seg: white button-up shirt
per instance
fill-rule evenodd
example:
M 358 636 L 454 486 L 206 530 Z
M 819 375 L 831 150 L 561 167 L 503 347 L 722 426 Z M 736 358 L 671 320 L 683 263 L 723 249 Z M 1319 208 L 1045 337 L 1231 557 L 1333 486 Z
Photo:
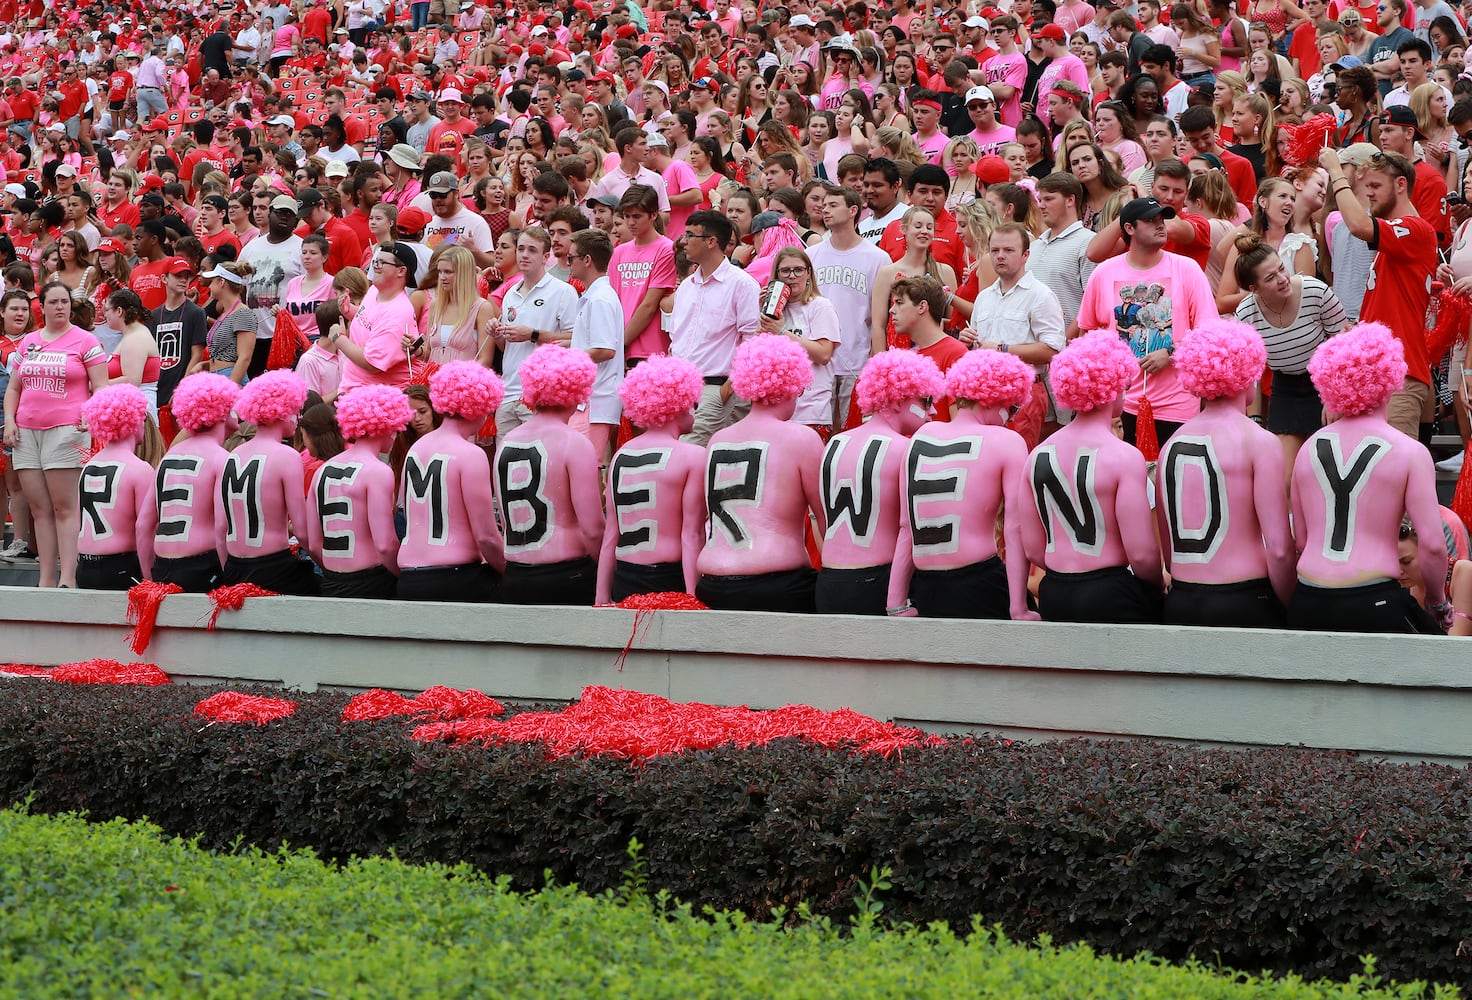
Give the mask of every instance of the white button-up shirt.
M 1000 280 L 980 291 L 974 305 L 971 325 L 981 341 L 1011 345 L 1042 343 L 1060 352 L 1065 346 L 1063 311 L 1055 294 L 1032 274 L 1024 273 L 1015 285 L 1003 292 Z M 1039 374 L 1046 372 L 1047 365 L 1035 366 Z

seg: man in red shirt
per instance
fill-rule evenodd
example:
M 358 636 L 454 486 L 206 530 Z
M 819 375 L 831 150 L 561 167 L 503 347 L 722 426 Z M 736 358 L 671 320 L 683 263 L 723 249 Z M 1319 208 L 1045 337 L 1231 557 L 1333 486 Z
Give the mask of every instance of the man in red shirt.
M 464 137 L 474 133 L 476 127 L 475 122 L 463 115 L 465 104 L 460 91 L 454 88 L 446 88 L 439 93 L 436 104 L 441 120 L 431 128 L 426 147 L 431 150 L 438 150 L 440 146 L 439 139 L 444 133 L 453 131 Z
M 212 194 L 202 200 L 195 226 L 196 234 L 207 254 L 213 254 L 219 246 L 227 244 L 232 245 L 238 255 L 241 248 L 240 239 L 225 225 L 228 209 L 228 200 L 219 194 Z
M 301 29 L 304 36 L 315 38 L 324 45 L 328 42 L 328 33 L 331 28 L 332 16 L 323 0 L 315 0 L 314 6 L 302 16 Z
M 957 230 L 956 218 L 945 209 L 945 202 L 949 192 L 950 180 L 943 167 L 923 163 L 914 169 L 907 182 L 909 206 L 928 210 L 935 219 L 935 230 L 931 253 L 938 262 L 950 265 L 959 278 L 965 268 L 965 249 Z M 904 256 L 906 248 L 902 218 L 889 223 L 876 244 L 896 262 Z
M 1422 409 L 1431 401 L 1430 372 L 1426 341 L 1425 316 L 1438 259 L 1435 232 L 1430 223 L 1418 216 L 1409 192 L 1416 174 L 1414 164 L 1398 153 L 1384 152 L 1358 169 L 1356 181 L 1369 205 L 1362 204 L 1345 176 L 1335 148 L 1326 148 L 1320 155 L 1320 164 L 1330 176 L 1331 196 L 1351 234 L 1365 241 L 1375 252 L 1360 313 L 1361 321 L 1384 323 L 1402 343 L 1408 368 L 1404 387 L 1390 398 L 1388 422 L 1399 431 L 1429 444 L 1432 424 L 1421 424 Z
M 1247 205 L 1252 205 L 1256 195 L 1257 183 L 1255 172 L 1250 161 L 1225 149 L 1219 142 L 1216 119 L 1211 107 L 1188 107 L 1180 116 L 1179 125 L 1194 154 L 1215 155 L 1221 162 L 1238 201 Z
M 58 85 L 58 89 L 62 96 L 58 109 L 58 119 L 65 123 L 67 136 L 74 139 L 78 138 L 81 122 L 81 114 L 89 100 L 89 93 L 85 81 L 80 75 L 74 62 L 66 61 L 61 64 L 61 78 Z
M 138 257 L 138 263 L 132 267 L 128 286 L 138 294 L 145 308 L 152 310 L 162 305 L 168 293 L 163 280 L 167 267 L 167 259 L 164 248 L 167 229 L 160 219 L 151 219 L 140 223 L 137 228 L 135 249 Z
M 330 274 L 336 275 L 345 266 L 360 266 L 364 258 L 363 246 L 352 228 L 335 216 L 322 190 L 314 188 L 306 188 L 298 193 L 298 215 L 304 225 L 297 230 L 297 236 L 319 231 L 329 241 L 329 254 L 325 269 Z
M 126 181 L 115 171 L 110 177 L 106 186 L 104 199 L 97 209 L 97 214 L 105 233 L 110 233 L 118 224 L 125 224 L 136 229 L 140 220 L 138 207 L 129 200 L 129 193 Z
M 1387 109 L 1379 131 L 1379 145 L 1384 152 L 1399 154 L 1414 163 L 1415 175 L 1411 198 L 1417 214 L 1436 230 L 1439 247 L 1446 247 L 1450 241 L 1451 231 L 1446 199 L 1448 191 L 1445 175 L 1424 161 L 1415 158 L 1415 144 L 1428 138 L 1421 132 L 1415 113 L 1407 106 L 1397 105 Z

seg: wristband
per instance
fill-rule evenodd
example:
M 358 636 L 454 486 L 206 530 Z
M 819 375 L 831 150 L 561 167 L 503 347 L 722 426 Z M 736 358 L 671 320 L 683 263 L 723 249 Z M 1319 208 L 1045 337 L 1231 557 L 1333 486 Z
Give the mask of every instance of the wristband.
M 897 616 L 912 609 L 913 605 L 911 601 L 907 599 L 904 604 L 898 606 L 885 608 L 887 616 Z
M 535 344 L 540 343 L 541 335 L 541 331 L 533 328 L 531 336 L 531 342 Z

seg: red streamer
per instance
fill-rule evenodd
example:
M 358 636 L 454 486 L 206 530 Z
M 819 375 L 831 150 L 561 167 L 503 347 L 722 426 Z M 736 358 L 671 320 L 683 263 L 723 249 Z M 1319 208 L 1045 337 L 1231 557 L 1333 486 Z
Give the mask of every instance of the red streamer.
M 213 722 L 232 723 L 250 723 L 259 725 L 289 716 L 295 711 L 298 703 L 283 699 L 249 695 L 232 691 L 224 691 L 202 700 L 195 705 L 194 713 Z
M 274 330 L 267 359 L 267 368 L 271 370 L 294 367 L 300 354 L 310 349 L 311 343 L 300 328 L 289 310 L 281 309 L 277 314 Z
M 143 581 L 129 588 L 126 622 L 134 626 L 125 639 L 135 653 L 142 654 L 150 643 L 159 610 L 164 599 L 169 595 L 184 592 L 178 584 Z
M 441 367 L 437 362 L 427 361 L 411 358 L 409 363 L 410 369 L 409 385 L 416 384 L 428 386 L 430 377 Z
M 657 592 L 630 596 L 612 606 L 636 612 L 628 641 L 615 660 L 615 667 L 621 673 L 627 657 L 635 642 L 643 638 L 652 623 L 655 612 L 663 610 L 708 610 L 707 606 L 686 592 Z
M 160 686 L 172 684 L 170 678 L 158 666 L 148 663 L 136 663 L 126 664 L 110 659 L 96 659 L 57 666 L 50 673 L 51 678 L 58 683 L 131 685 L 142 686 Z
M 1156 462 L 1159 456 L 1159 446 L 1152 405 L 1148 397 L 1143 397 L 1137 414 L 1136 435 L 1136 445 L 1146 462 Z
M 1463 524 L 1472 524 L 1472 441 L 1469 441 L 1465 451 L 1463 464 L 1449 508 L 1460 518 Z
M 411 700 L 397 693 L 375 688 L 356 696 L 344 707 L 342 718 L 344 722 L 369 721 L 400 716 L 416 716 L 429 719 L 446 720 L 483 718 L 504 713 L 504 705 L 477 690 L 460 690 L 435 685 Z
M 208 596 L 213 607 L 213 612 L 208 616 L 207 630 L 214 630 L 220 613 L 225 610 L 236 611 L 241 609 L 245 600 L 249 598 L 281 596 L 272 592 L 248 582 L 230 586 L 217 588 L 209 592 Z
M 1337 130 L 1337 121 L 1331 113 L 1321 113 L 1298 125 L 1284 125 L 1279 128 L 1288 132 L 1290 140 L 1283 158 L 1289 165 L 1297 167 L 1317 164 L 1322 150 L 1327 146 L 1334 145 L 1332 138 Z
M 944 744 L 945 740 L 914 729 L 884 723 L 846 708 L 831 712 L 794 704 L 772 711 L 754 711 L 744 706 L 728 707 L 694 703 L 675 703 L 658 696 L 591 685 L 583 690 L 580 701 L 560 712 L 526 712 L 504 720 L 480 719 L 433 723 L 417 727 L 411 735 L 421 741 L 445 740 L 458 745 L 477 742 L 490 747 L 521 742 L 541 742 L 550 757 L 607 755 L 623 759 L 636 760 L 726 745 L 745 747 L 764 745 L 778 739 L 798 738 L 829 748 L 850 745 L 857 751 L 889 755 L 914 746 Z
M 1472 325 L 1472 297 L 1448 287 L 1442 287 L 1437 294 L 1436 324 L 1427 332 L 1427 355 L 1433 366 L 1439 363 L 1457 342 L 1467 339 L 1469 330 Z

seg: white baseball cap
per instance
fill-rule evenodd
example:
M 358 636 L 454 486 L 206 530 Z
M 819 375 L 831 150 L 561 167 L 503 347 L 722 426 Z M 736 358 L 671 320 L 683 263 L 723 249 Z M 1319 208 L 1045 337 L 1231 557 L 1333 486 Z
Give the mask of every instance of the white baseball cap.
M 287 115 L 277 115 L 267 120 L 266 124 L 273 126 L 282 126 L 291 128 L 295 128 L 296 124 L 296 120 L 291 116 Z
M 989 22 L 984 18 L 977 16 L 973 16 L 964 21 L 964 26 L 970 28 L 989 28 Z
M 987 101 L 995 104 L 996 100 L 994 94 L 988 87 L 979 85 L 968 90 L 964 99 L 964 103 L 969 105 L 972 101 Z
M 803 14 L 799 14 L 791 18 L 788 23 L 791 28 L 802 27 L 811 28 L 815 27 L 815 22 L 809 17 Z
M 25 187 L 18 183 L 9 183 L 4 187 L 4 192 L 13 196 L 19 199 L 28 197 L 27 191 Z
M 441 103 L 449 102 L 456 103 L 464 103 L 463 97 L 460 91 L 455 88 L 445 88 L 438 96 L 437 101 Z

